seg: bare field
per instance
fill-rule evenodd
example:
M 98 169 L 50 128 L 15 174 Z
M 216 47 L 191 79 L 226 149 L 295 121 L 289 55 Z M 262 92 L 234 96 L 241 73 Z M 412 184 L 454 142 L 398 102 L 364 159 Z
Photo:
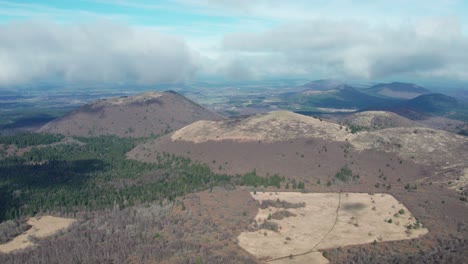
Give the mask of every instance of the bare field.
M 73 219 L 62 218 L 50 216 L 42 216 L 40 217 L 36 217 L 29 219 L 27 223 L 32 226 L 29 230 L 15 238 L 7 243 L 0 245 L 0 252 L 5 253 L 9 253 L 18 250 L 24 249 L 35 245 L 30 238 L 44 238 L 50 236 L 63 229 L 66 229 L 76 221 Z
M 304 207 L 292 208 L 278 208 L 270 205 L 264 209 L 260 209 L 255 219 L 258 225 L 270 222 L 277 225 L 278 231 L 263 229 L 253 232 L 244 232 L 239 235 L 239 245 L 247 251 L 262 260 L 280 263 L 293 263 L 299 259 L 303 262 L 327 263 L 327 260 L 317 255 L 319 250 L 384 241 L 390 241 L 416 238 L 427 233 L 427 229 L 423 227 L 408 229 L 407 226 L 416 226 L 416 221 L 407 208 L 392 196 L 388 194 L 342 193 L 326 193 L 264 192 L 264 193 L 251 194 L 259 203 L 266 200 L 277 201 L 284 201 L 297 205 L 305 203 Z M 280 211 L 288 211 L 289 217 L 276 217 Z

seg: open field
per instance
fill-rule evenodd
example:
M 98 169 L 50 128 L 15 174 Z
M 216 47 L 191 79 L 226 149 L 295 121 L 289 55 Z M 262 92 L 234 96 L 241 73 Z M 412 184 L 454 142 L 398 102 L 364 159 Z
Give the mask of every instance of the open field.
M 52 235 L 63 229 L 66 229 L 76 221 L 73 219 L 62 218 L 50 216 L 43 216 L 39 217 L 30 218 L 27 223 L 32 227 L 24 233 L 18 236 L 12 240 L 7 243 L 0 245 L 0 252 L 5 253 L 9 253 L 14 251 L 23 249 L 34 246 L 36 244 L 31 240 L 35 238 L 38 239 L 47 237 Z
M 428 232 L 411 214 L 406 207 L 389 194 L 337 193 L 260 192 L 251 194 L 257 201 L 264 203 L 270 199 L 268 206 L 261 206 L 255 219 L 257 224 L 261 227 L 258 231 L 250 232 L 244 232 L 238 237 L 240 246 L 250 253 L 265 261 L 279 259 L 283 262 L 292 255 L 303 255 L 304 261 L 326 261 L 314 253 L 309 256 L 313 259 L 308 259 L 306 255 L 326 249 L 361 244 L 410 239 L 420 237 Z

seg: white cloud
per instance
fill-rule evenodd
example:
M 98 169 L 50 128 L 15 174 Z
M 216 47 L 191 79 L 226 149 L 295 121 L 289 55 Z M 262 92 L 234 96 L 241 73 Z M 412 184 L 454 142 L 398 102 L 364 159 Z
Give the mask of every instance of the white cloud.
M 93 23 L 79 24 L 59 24 L 48 21 L 26 21 L 0 24 L 0 85 L 7 85 L 22 84 L 38 80 L 49 79 L 62 80 L 68 82 L 134 82 L 148 84 L 166 82 L 183 82 L 190 78 L 198 68 L 199 60 L 198 55 L 189 48 L 182 39 L 161 34 L 147 27 L 131 27 L 119 25 L 102 21 Z
M 259 33 L 235 33 L 226 35 L 223 42 L 223 47 L 238 60 L 245 61 L 252 75 L 257 76 L 266 76 L 274 72 L 283 76 L 303 72 L 304 74 L 355 78 L 420 77 L 426 78 L 435 77 L 452 78 L 464 80 L 468 80 L 468 56 L 467 52 L 468 38 L 463 34 L 461 26 L 457 19 L 449 17 L 441 17 L 421 20 L 413 23 L 403 23 L 399 27 L 381 26 L 374 26 L 369 23 L 354 20 L 336 21 L 319 19 L 281 26 Z M 270 56 L 264 56 L 266 51 Z
M 0 14 L 8 14 L 20 17 L 49 18 L 62 23 L 47 21 L 0 22 L 0 86 L 29 83 L 39 80 L 62 80 L 68 82 L 120 82 L 149 84 L 167 82 L 184 82 L 199 72 L 201 77 L 221 75 L 231 79 L 256 79 L 277 77 L 324 78 L 367 78 L 371 79 L 430 78 L 445 78 L 467 81 L 468 77 L 468 44 L 466 23 L 454 7 L 460 0 L 415 0 L 403 10 L 400 6 L 407 0 L 386 1 L 382 0 L 321 0 L 313 1 L 303 0 L 293 1 L 271 0 L 248 1 L 220 0 L 168 0 L 155 5 L 145 1 L 119 1 L 97 0 L 112 5 L 168 12 L 170 19 L 164 23 L 129 25 L 142 18 L 142 14 L 118 14 L 109 9 L 109 13 L 94 13 L 89 10 L 65 10 L 39 5 L 10 3 L 0 0 Z M 101 20 L 93 23 L 77 23 L 103 18 L 112 19 L 113 23 Z M 443 14 L 454 12 L 451 16 L 427 17 L 434 12 Z M 196 19 L 192 20 L 185 14 L 195 14 Z M 182 14 L 177 12 L 181 7 L 185 8 Z

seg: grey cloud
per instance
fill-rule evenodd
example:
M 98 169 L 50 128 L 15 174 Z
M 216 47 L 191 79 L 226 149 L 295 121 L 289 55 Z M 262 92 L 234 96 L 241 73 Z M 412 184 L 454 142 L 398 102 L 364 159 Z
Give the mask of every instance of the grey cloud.
M 198 68 L 198 56 L 180 39 L 158 33 L 149 28 L 130 27 L 104 22 L 99 22 L 83 24 L 61 24 L 45 21 L 28 21 L 22 22 L 0 24 L 0 85 L 11 85 L 53 79 L 68 82 L 134 82 L 148 84 L 167 82 L 182 82 L 192 77 Z
M 441 77 L 468 80 L 468 40 L 457 20 L 452 18 L 434 18 L 401 25 L 400 27 L 374 26 L 362 22 L 350 21 L 313 20 L 298 24 L 291 24 L 274 28 L 265 32 L 255 33 L 236 33 L 225 36 L 223 43 L 223 49 L 232 53 L 236 53 L 236 57 L 245 61 L 250 61 L 249 65 L 256 65 L 253 74 L 258 75 L 267 75 L 274 71 L 278 74 L 286 75 L 302 72 L 306 74 L 320 74 L 327 76 L 368 78 L 377 78 L 409 76 L 414 77 Z M 276 59 L 278 63 L 272 63 L 272 58 Z M 279 63 L 287 63 L 288 67 Z M 270 55 L 265 57 L 265 51 Z
M 239 60 L 234 59 L 229 61 L 228 62 L 228 63 L 222 66 L 221 67 L 219 71 L 221 73 L 225 76 L 230 79 L 237 80 L 248 80 L 256 78 L 253 75 L 252 70 L 249 65 L 244 62 Z

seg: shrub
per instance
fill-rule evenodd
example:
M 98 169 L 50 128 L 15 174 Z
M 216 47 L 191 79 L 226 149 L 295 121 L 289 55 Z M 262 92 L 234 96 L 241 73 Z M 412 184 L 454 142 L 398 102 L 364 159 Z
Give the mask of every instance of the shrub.
M 293 217 L 297 215 L 286 210 L 280 210 L 282 211 L 278 211 L 272 214 L 269 218 L 277 220 L 281 220 L 288 217 Z
M 347 167 L 347 165 L 345 165 L 335 174 L 335 178 L 336 178 L 341 181 L 346 182 L 352 177 L 352 170 Z
M 2 223 L 0 223 L 0 244 L 2 244 L 7 242 L 13 239 L 17 236 L 23 233 L 28 230 L 31 226 L 29 225 L 25 222 L 21 222 L 12 220 L 9 220 Z
M 260 207 L 261 209 L 265 209 L 269 207 L 269 206 L 279 208 L 286 208 L 284 209 L 293 208 L 298 208 L 305 207 L 305 203 L 304 202 L 300 203 L 291 203 L 286 201 L 276 200 L 278 201 L 270 200 L 262 200 Z
M 269 221 L 264 221 L 264 222 L 260 227 L 261 229 L 265 229 L 273 231 L 275 231 L 275 232 L 279 230 L 279 227 L 277 223 Z

